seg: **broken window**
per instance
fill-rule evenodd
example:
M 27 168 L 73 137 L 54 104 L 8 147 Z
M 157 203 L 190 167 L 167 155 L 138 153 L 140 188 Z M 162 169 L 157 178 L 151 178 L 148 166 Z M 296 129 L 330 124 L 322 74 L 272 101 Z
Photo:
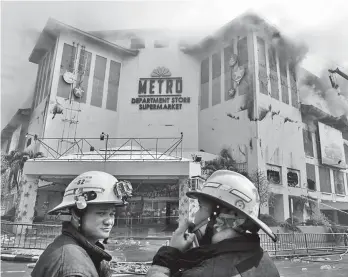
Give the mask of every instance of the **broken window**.
M 313 142 L 312 137 L 312 133 L 310 131 L 303 129 L 303 134 L 304 148 L 306 156 L 313 157 L 314 157 Z
M 287 178 L 287 182 L 289 187 L 299 187 L 300 185 L 299 175 L 299 171 L 295 170 L 288 169 Z
M 307 186 L 309 190 L 317 191 L 316 190 L 316 186 L 315 169 L 315 165 L 306 163 L 308 164 L 306 164 L 307 182 Z
M 29 147 L 31 145 L 32 139 L 33 138 L 29 138 L 27 141 L 26 147 Z
M 268 181 L 274 184 L 281 184 L 281 168 L 277 166 L 268 166 L 267 171 L 267 177 Z

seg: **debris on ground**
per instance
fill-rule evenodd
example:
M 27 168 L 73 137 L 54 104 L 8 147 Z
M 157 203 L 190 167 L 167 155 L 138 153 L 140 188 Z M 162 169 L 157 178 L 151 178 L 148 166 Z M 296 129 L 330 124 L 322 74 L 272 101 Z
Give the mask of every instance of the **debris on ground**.
M 329 270 L 333 268 L 329 265 L 323 265 L 319 268 L 322 270 Z
M 302 268 L 302 271 L 307 271 L 307 268 Z
M 145 275 L 149 269 L 151 265 L 151 262 L 149 265 L 149 263 L 129 262 L 111 262 L 111 268 L 113 272 L 113 273 L 118 274 L 124 273 L 133 274 L 143 274 Z

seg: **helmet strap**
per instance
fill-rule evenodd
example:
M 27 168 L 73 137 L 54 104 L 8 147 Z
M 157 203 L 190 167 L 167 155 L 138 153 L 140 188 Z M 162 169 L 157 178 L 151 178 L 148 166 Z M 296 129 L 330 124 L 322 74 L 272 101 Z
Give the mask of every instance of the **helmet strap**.
M 211 215 L 210 215 L 208 223 L 204 234 L 202 237 L 201 241 L 199 242 L 201 246 L 202 245 L 206 245 L 211 244 L 214 233 L 214 226 L 216 223 L 216 218 L 219 216 L 220 212 L 221 209 L 219 205 L 218 205 L 214 207 L 214 208 Z
M 85 211 L 85 209 L 81 210 L 74 207 L 71 211 L 72 217 L 72 223 L 75 228 L 82 234 L 82 230 L 81 226 L 82 222 L 82 218 Z

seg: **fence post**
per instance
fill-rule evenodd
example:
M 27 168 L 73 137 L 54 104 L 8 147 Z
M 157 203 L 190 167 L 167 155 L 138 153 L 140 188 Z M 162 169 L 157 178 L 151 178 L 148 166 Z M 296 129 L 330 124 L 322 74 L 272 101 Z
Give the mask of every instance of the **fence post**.
M 274 242 L 275 256 L 277 255 L 277 242 Z M 279 232 L 277 235 L 279 241 Z
M 308 255 L 309 251 L 308 248 L 307 235 L 308 234 L 304 233 L 305 242 L 307 253 Z

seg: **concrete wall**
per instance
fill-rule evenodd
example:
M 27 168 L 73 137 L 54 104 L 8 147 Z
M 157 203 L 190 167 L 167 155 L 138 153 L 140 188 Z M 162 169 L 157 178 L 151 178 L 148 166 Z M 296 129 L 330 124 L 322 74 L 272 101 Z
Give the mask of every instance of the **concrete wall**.
M 199 148 L 207 152 L 217 154 L 224 148 L 230 149 L 234 158 L 239 162 L 247 162 L 249 170 L 253 170 L 257 167 L 256 144 L 257 131 L 255 122 L 251 121 L 250 119 L 254 110 L 254 102 L 249 100 L 254 98 L 254 90 L 253 86 L 254 74 L 254 54 L 252 50 L 253 43 L 251 34 L 243 33 L 235 33 L 226 35 L 229 39 L 224 42 L 217 42 L 215 46 L 206 53 L 198 57 L 202 61 L 209 58 L 209 81 L 201 86 L 200 95 L 207 92 L 202 91 L 207 89 L 208 95 L 208 103 L 206 103 L 200 102 L 199 123 Z M 225 60 L 229 60 L 231 57 L 225 57 L 225 48 L 230 46 L 238 57 L 238 39 L 247 38 L 248 65 L 248 70 L 239 86 L 234 86 L 236 90 L 235 96 L 230 96 L 228 92 L 232 84 L 230 71 L 225 70 Z M 221 55 L 221 76 L 213 79 L 213 55 Z M 218 87 L 220 90 L 220 98 L 216 95 Z
M 123 71 L 121 77 L 121 91 L 119 99 L 119 108 L 120 117 L 118 123 L 118 137 L 179 137 L 182 131 L 184 135 L 183 146 L 185 150 L 194 151 L 198 150 L 198 128 L 197 124 L 198 118 L 198 102 L 199 64 L 192 57 L 183 53 L 179 49 L 163 48 L 150 49 L 141 49 L 137 57 L 129 59 L 123 63 Z M 138 82 L 139 78 L 143 78 L 150 77 L 153 70 L 159 66 L 163 66 L 170 70 L 172 77 L 182 77 L 183 83 L 183 88 L 182 97 L 190 97 L 190 103 L 183 104 L 181 110 L 139 110 L 138 105 L 131 103 L 131 98 L 135 98 L 138 94 Z
M 195 152 L 198 148 L 198 94 L 199 70 L 198 63 L 191 57 L 182 53 L 178 48 L 159 48 L 141 49 L 138 56 L 124 59 L 113 51 L 107 49 L 102 45 L 93 43 L 83 37 L 73 33 L 60 35 L 57 49 L 52 86 L 44 137 L 48 138 L 69 137 L 99 138 L 101 132 L 109 134 L 111 138 L 120 137 L 180 137 L 180 133 L 184 132 L 184 148 Z M 181 110 L 139 110 L 138 105 L 131 103 L 132 98 L 136 98 L 138 94 L 138 84 L 139 78 L 151 77 L 151 73 L 157 66 L 163 66 L 169 69 L 173 77 L 183 77 L 183 97 L 191 97 L 190 103 L 184 104 Z M 70 105 L 69 101 L 57 96 L 60 66 L 64 43 L 70 44 L 74 41 L 84 45 L 87 51 L 92 53 L 91 65 L 89 77 L 86 103 Z M 101 108 L 90 105 L 93 83 L 93 77 L 96 54 L 107 58 L 106 71 L 103 94 L 103 103 Z M 110 59 L 122 63 L 118 96 L 117 111 L 106 110 L 106 105 Z M 63 115 L 58 114 L 52 120 L 52 111 L 57 100 L 64 108 Z M 77 119 L 77 114 L 79 123 L 75 124 L 65 123 L 61 120 L 73 118 Z M 66 108 L 81 109 L 79 113 L 73 111 L 71 115 Z M 67 149 L 69 144 L 60 147 Z

